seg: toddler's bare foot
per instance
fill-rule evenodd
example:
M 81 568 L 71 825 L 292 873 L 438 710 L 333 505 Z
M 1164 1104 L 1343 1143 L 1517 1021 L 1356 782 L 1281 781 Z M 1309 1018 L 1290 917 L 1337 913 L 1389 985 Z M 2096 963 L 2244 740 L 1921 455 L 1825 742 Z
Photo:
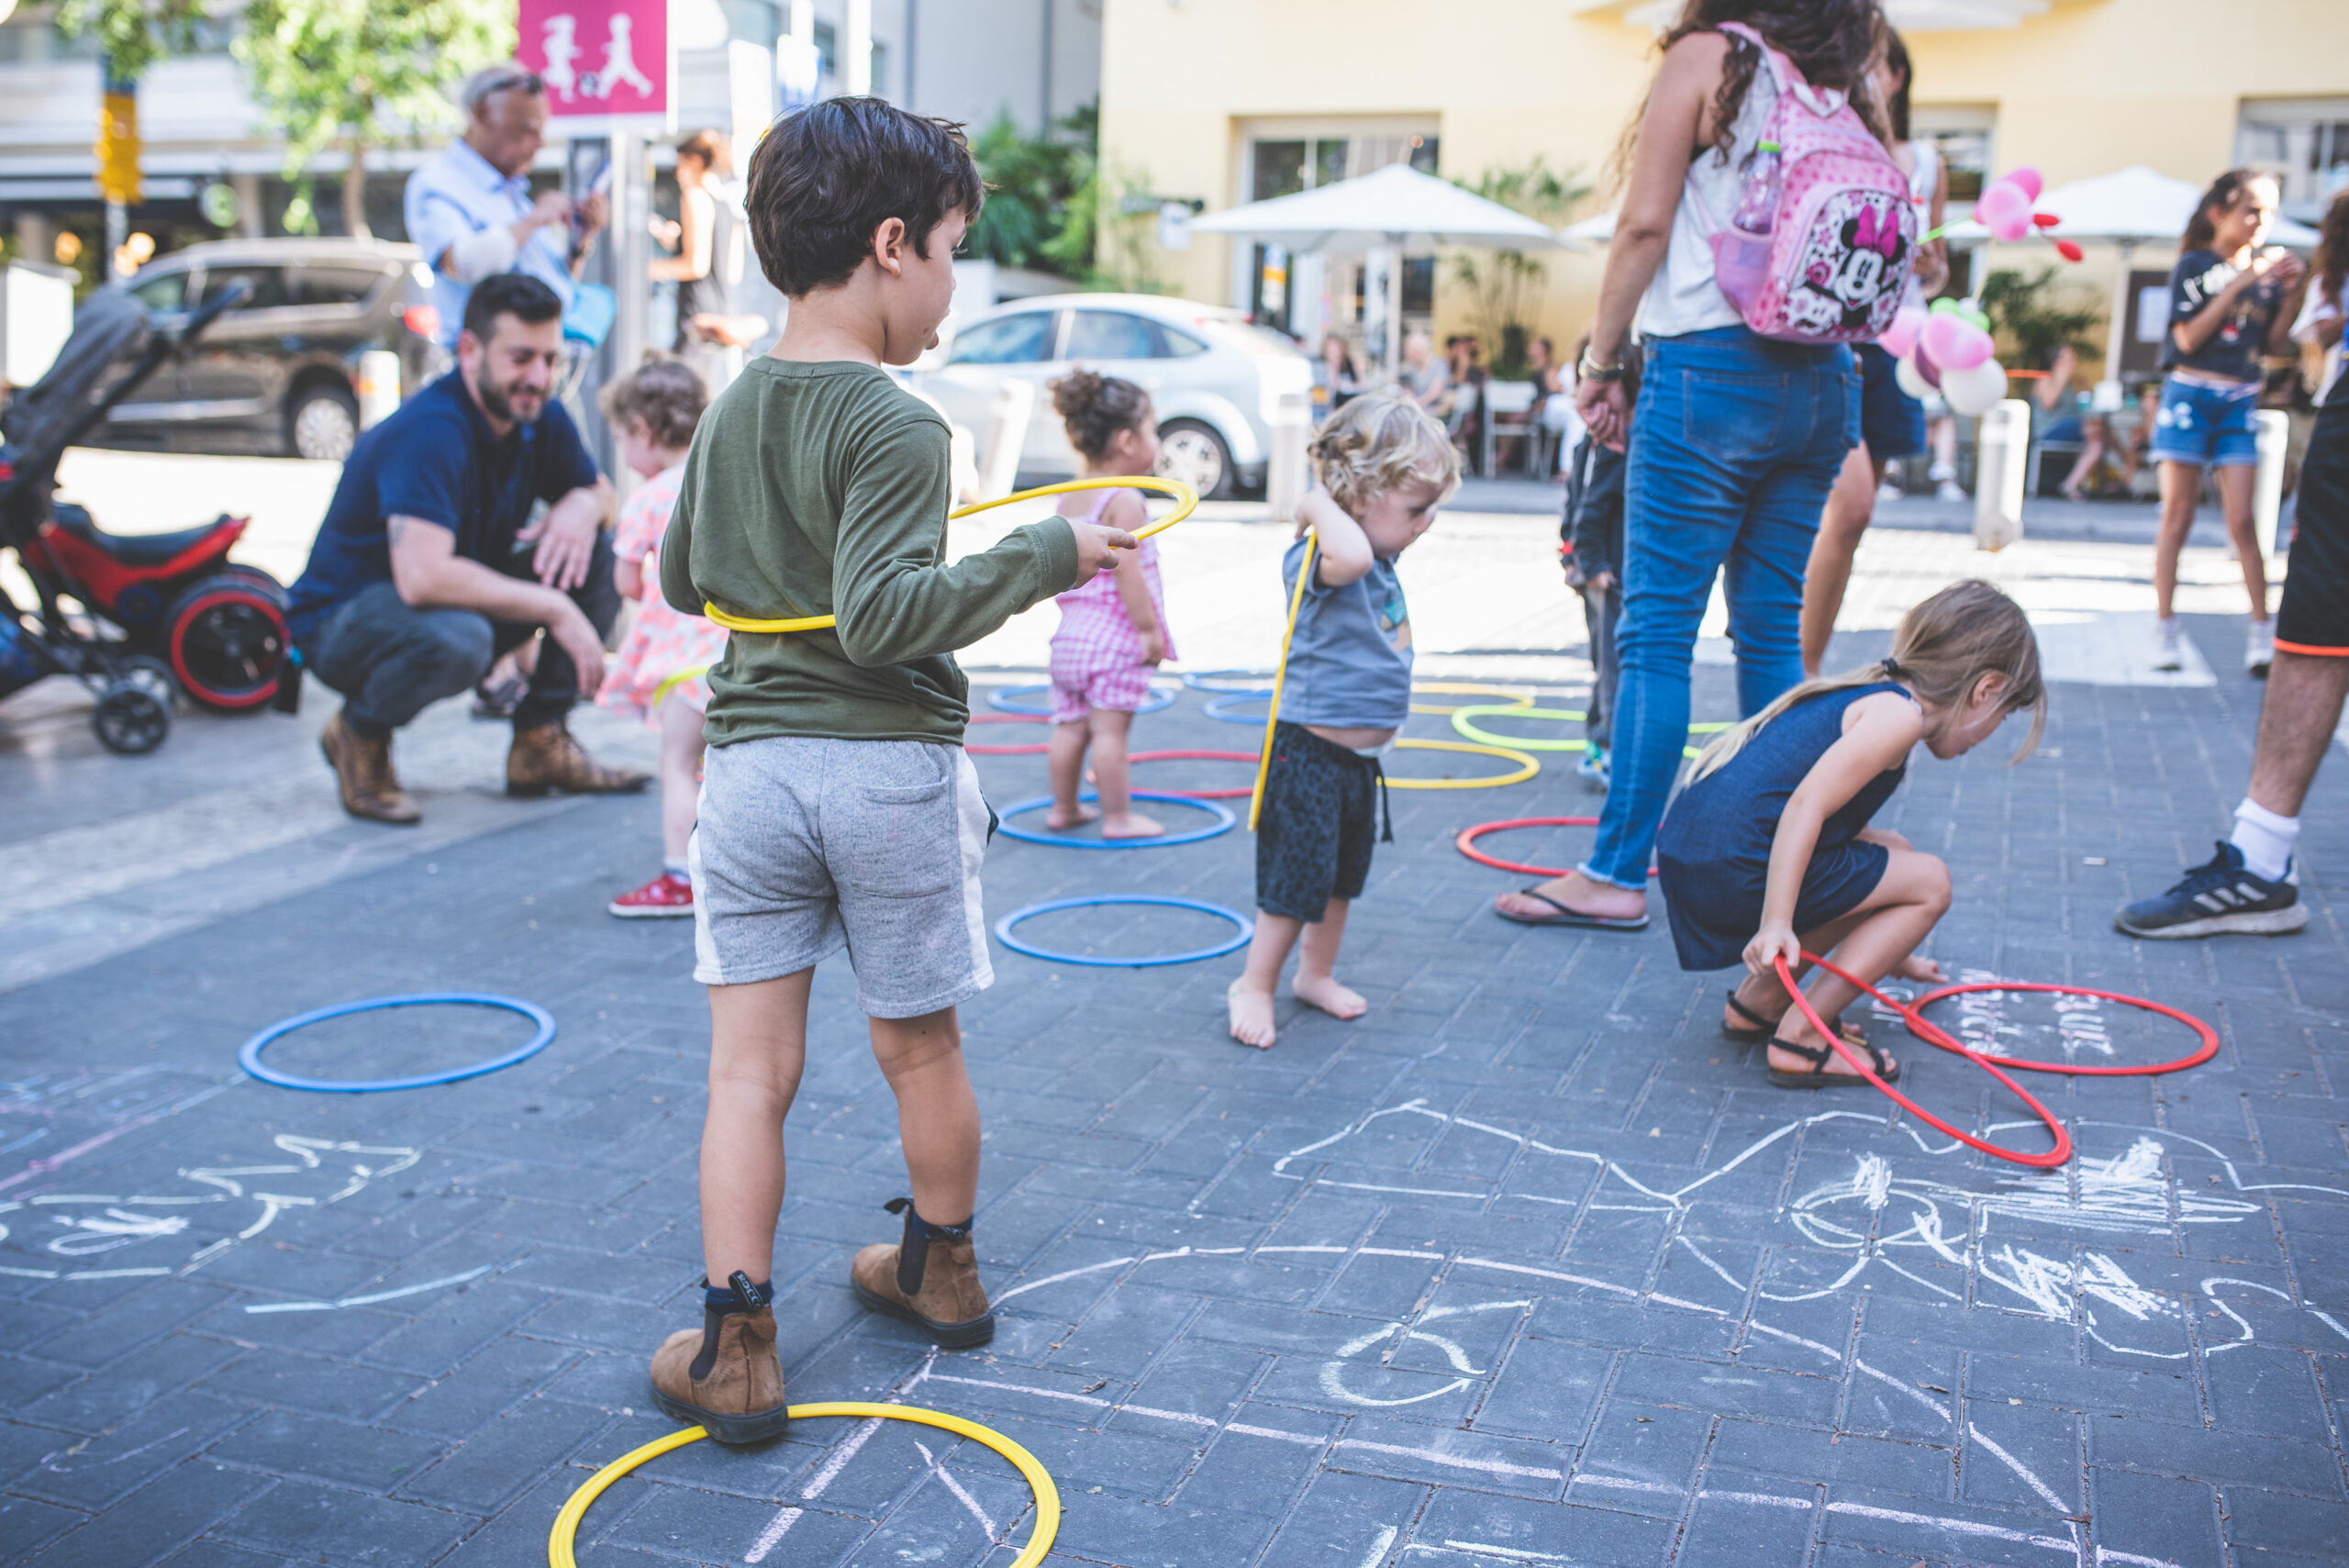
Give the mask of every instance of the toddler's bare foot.
M 1079 803 L 1071 809 L 1064 810 L 1056 805 L 1047 812 L 1046 825 L 1050 830 L 1063 831 L 1082 826 L 1096 819 L 1099 814 L 1095 807 Z
M 1365 999 L 1330 976 L 1311 977 L 1299 973 L 1293 982 L 1291 991 L 1297 998 L 1341 1020 L 1350 1020 L 1364 1014 L 1368 1008 Z
M 1275 1042 L 1275 998 L 1269 991 L 1258 991 L 1248 988 L 1243 981 L 1234 981 L 1228 989 L 1227 995 L 1230 1036 L 1238 1042 L 1262 1049 L 1270 1049 Z
M 1919 955 L 1912 955 L 1894 966 L 1890 973 L 1896 977 L 1908 980 L 1940 983 L 1945 981 L 1946 976 L 1937 961 Z
M 1101 837 L 1119 840 L 1161 836 L 1165 832 L 1164 827 L 1153 819 L 1137 813 L 1130 813 L 1105 817 L 1102 822 Z

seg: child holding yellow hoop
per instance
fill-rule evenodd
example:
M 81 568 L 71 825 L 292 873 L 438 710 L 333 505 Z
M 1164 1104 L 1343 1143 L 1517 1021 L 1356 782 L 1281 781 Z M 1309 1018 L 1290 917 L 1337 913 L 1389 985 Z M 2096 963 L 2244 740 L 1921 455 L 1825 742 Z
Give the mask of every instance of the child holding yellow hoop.
M 1149 695 L 1152 670 L 1174 654 L 1167 627 L 1155 542 L 1145 539 L 1137 550 L 1119 552 L 1115 568 L 1057 597 L 1062 617 L 1050 643 L 1051 712 L 1056 727 L 1050 744 L 1049 765 L 1053 801 L 1045 821 L 1053 830 L 1069 830 L 1098 817 L 1105 840 L 1163 836 L 1163 825 L 1132 810 L 1127 744 L 1133 716 Z M 1159 450 L 1155 417 L 1148 393 L 1132 382 L 1079 368 L 1052 383 L 1054 403 L 1088 477 L 1148 475 L 1153 472 Z M 1070 494 L 1060 505 L 1062 514 L 1139 534 L 1148 521 L 1138 490 L 1105 489 Z M 1092 751 L 1100 810 L 1081 801 L 1087 749 Z
M 954 1008 L 992 983 L 977 877 L 993 819 L 963 745 L 969 684 L 951 654 L 1030 606 L 1088 579 L 1137 540 L 1118 530 L 1054 516 L 1014 529 L 990 550 L 946 563 L 950 435 L 944 419 L 887 374 L 933 345 L 953 292 L 952 256 L 984 202 L 984 187 L 960 128 L 864 96 L 814 104 L 777 121 L 760 142 L 749 170 L 748 222 L 763 272 L 791 302 L 784 336 L 717 399 L 695 441 L 659 564 L 670 603 L 707 603 L 737 621 L 831 617 L 821 628 L 735 631 L 711 676 L 705 780 L 689 853 L 696 887 L 696 977 L 708 986 L 712 1039 L 699 1192 L 705 1266 L 700 1326 L 671 1334 L 651 1359 L 652 1396 L 664 1413 L 730 1444 L 772 1440 L 788 1424 L 772 1282 L 775 1229 L 785 1192 L 784 1124 L 803 1074 L 811 976 L 818 962 L 847 950 L 878 1063 L 894 1094 L 911 1195 L 885 1206 L 903 1216 L 900 1240 L 864 1247 L 852 1261 L 849 1284 L 861 1305 L 912 1322 L 929 1343 L 959 1349 L 987 1342 L 994 1320 L 973 1251 L 981 1128 Z
M 1406 397 L 1380 394 L 1351 400 L 1318 429 L 1309 451 L 1320 484 L 1299 510 L 1299 539 L 1284 556 L 1284 580 L 1295 615 L 1264 770 L 1257 824 L 1257 918 L 1243 974 L 1228 988 L 1229 1030 L 1239 1042 L 1266 1050 L 1275 1042 L 1275 991 L 1285 962 L 1302 936 L 1303 952 L 1290 990 L 1297 999 L 1343 1020 L 1360 1017 L 1368 1004 L 1332 973 L 1351 904 L 1364 890 L 1373 852 L 1383 775 L 1378 760 L 1409 716 L 1413 652 L 1409 620 L 1395 560 L 1433 523 L 1438 506 L 1460 485 L 1460 458 L 1442 426 Z
M 596 696 L 598 706 L 641 719 L 661 735 L 662 871 L 652 880 L 610 902 L 607 912 L 621 918 L 692 917 L 694 895 L 686 851 L 695 818 L 708 688 L 703 673 L 723 654 L 727 634 L 702 617 L 671 606 L 658 584 L 658 550 L 677 501 L 687 452 L 707 400 L 702 379 L 681 361 L 656 361 L 640 367 L 603 390 L 598 404 L 617 439 L 621 460 L 644 481 L 620 509 L 614 538 L 614 582 L 622 596 L 639 601 L 636 615 Z

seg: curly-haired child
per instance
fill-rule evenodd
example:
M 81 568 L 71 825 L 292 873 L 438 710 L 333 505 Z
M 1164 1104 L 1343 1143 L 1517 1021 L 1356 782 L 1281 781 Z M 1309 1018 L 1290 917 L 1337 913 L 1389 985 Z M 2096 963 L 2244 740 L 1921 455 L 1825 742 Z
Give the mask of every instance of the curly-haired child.
M 1363 1015 L 1365 999 L 1336 980 L 1333 970 L 1351 902 L 1364 891 L 1373 852 L 1383 778 L 1378 759 L 1409 716 L 1412 635 L 1395 560 L 1432 524 L 1438 507 L 1460 484 L 1459 456 L 1442 426 L 1412 402 L 1392 394 L 1353 399 L 1318 428 L 1310 453 L 1320 485 L 1301 505 L 1298 533 L 1315 538 L 1314 569 L 1298 603 L 1258 819 L 1257 919 L 1244 973 L 1228 990 L 1230 1029 L 1235 1040 L 1264 1050 L 1275 1042 L 1275 991 L 1288 953 L 1302 937 L 1303 953 L 1290 991 L 1298 1000 L 1344 1020 Z M 1301 536 L 1283 558 L 1284 586 L 1293 593 L 1308 545 Z
M 610 665 L 596 701 L 606 709 L 639 717 L 661 733 L 662 871 L 651 881 L 611 901 L 608 912 L 621 917 L 692 917 L 695 901 L 686 852 L 696 817 L 705 714 L 709 699 L 707 673 L 725 651 L 727 633 L 703 617 L 669 606 L 659 587 L 658 550 L 677 502 L 689 447 L 707 401 L 701 377 L 681 361 L 656 361 L 640 367 L 605 389 L 598 403 L 617 438 L 622 460 L 645 481 L 621 507 L 614 539 L 614 581 L 623 596 L 639 600 L 635 620 Z
M 1141 838 L 1163 834 L 1163 825 L 1131 810 L 1127 740 L 1134 715 L 1147 696 L 1152 670 L 1174 654 L 1166 624 L 1155 540 L 1144 539 L 1137 550 L 1119 552 L 1116 566 L 1056 599 L 1063 616 L 1051 642 L 1050 678 L 1054 730 L 1048 757 L 1054 802 L 1045 820 L 1051 829 L 1069 829 L 1098 817 L 1104 839 Z M 1078 368 L 1052 384 L 1054 403 L 1088 477 L 1144 475 L 1152 473 L 1160 447 L 1149 394 L 1134 383 Z M 1139 494 L 1131 489 L 1104 489 L 1064 496 L 1061 515 L 1135 533 L 1148 523 Z M 1092 752 L 1100 808 L 1097 813 L 1081 798 L 1087 746 Z

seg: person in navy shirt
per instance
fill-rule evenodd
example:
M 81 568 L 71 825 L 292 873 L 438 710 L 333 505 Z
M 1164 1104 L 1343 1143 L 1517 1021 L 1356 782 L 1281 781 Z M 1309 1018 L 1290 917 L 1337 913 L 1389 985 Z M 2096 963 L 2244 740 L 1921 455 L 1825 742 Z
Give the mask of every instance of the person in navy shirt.
M 473 687 L 500 652 L 546 631 L 529 692 L 515 709 L 507 791 L 515 795 L 640 789 L 650 775 L 598 766 L 568 733 L 565 716 L 581 695 L 601 684 L 605 641 L 620 607 L 605 529 L 613 497 L 568 415 L 550 395 L 561 354 L 561 301 L 544 282 L 512 272 L 491 277 L 472 289 L 457 345 L 458 366 L 362 436 L 347 462 L 303 574 L 289 591 L 288 624 L 308 670 L 347 699 L 320 736 L 350 814 L 381 822 L 413 824 L 421 815 L 392 772 L 390 736 L 433 702 Z

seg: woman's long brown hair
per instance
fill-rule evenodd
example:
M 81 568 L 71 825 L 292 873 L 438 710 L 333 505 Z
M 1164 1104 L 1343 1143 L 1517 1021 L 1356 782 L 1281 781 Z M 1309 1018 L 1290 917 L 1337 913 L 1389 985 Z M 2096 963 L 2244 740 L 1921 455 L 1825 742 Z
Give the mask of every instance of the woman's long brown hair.
M 2320 221 L 2320 241 L 2314 256 L 2313 270 L 2321 294 L 2338 306 L 2343 304 L 2343 281 L 2349 281 L 2349 188 L 2335 194 Z
M 2210 249 L 2216 241 L 2214 213 L 2223 213 L 2232 208 L 2245 188 L 2257 182 L 2277 183 L 2274 175 L 2259 169 L 2242 167 L 2228 170 L 2216 177 L 2199 198 L 2181 241 L 2181 253 L 2199 249 Z
M 1883 140 L 1890 135 L 1873 95 L 1861 90 L 1886 28 L 1877 0 L 1687 0 L 1679 17 L 1659 39 L 1659 53 L 1695 33 L 1718 30 L 1724 23 L 1742 22 L 1751 27 L 1790 59 L 1813 87 L 1843 90 L 1865 122 Z M 1725 165 L 1734 150 L 1734 125 L 1756 71 L 1764 66 L 1761 52 L 1746 40 L 1731 34 L 1731 46 L 1714 103 L 1716 154 Z M 1644 94 L 1609 161 L 1610 174 L 1618 186 L 1627 178 L 1637 134 L 1648 105 Z

